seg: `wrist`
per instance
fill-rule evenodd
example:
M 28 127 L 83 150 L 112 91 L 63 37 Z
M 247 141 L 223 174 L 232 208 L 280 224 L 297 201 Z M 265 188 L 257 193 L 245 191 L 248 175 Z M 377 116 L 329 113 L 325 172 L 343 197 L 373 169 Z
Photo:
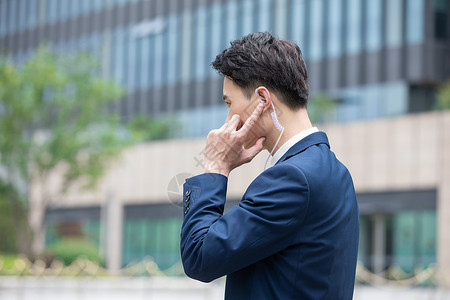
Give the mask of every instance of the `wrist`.
M 224 177 L 228 177 L 230 172 L 231 171 L 226 168 L 225 168 L 217 166 L 205 166 L 204 173 L 216 173 L 226 176 Z

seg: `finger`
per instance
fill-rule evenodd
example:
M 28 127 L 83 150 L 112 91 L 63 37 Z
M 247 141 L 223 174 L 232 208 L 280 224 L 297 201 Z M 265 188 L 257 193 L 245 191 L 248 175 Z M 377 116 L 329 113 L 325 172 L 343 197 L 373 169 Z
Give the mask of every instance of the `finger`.
M 228 127 L 228 125 L 230 122 L 233 115 L 229 114 L 228 114 L 224 124 L 217 130 L 219 130 L 223 131 L 224 130 Z
M 245 159 L 244 157 L 245 162 L 250 162 L 257 154 L 263 150 L 263 144 L 265 140 L 265 137 L 260 137 L 253 146 L 249 148 L 244 151 L 245 155 Z
M 245 135 L 253 128 L 256 123 L 257 119 L 261 116 L 263 108 L 264 105 L 261 103 L 259 103 L 255 109 L 252 114 L 246 121 L 242 127 L 239 131 Z
M 230 119 L 227 119 L 225 122 L 218 130 L 221 131 L 225 130 L 227 128 L 230 121 Z
M 226 128 L 228 130 L 235 131 L 240 121 L 240 119 L 239 115 L 236 115 L 236 114 L 232 116 L 231 119 L 228 124 Z

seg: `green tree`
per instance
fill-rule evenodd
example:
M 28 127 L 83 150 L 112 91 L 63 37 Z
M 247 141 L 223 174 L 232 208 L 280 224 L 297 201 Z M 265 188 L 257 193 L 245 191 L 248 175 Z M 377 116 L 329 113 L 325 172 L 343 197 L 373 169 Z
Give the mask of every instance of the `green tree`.
M 445 110 L 450 109 L 450 82 L 447 82 L 447 83 L 443 85 L 438 89 L 437 96 L 436 109 L 439 110 Z
M 93 188 L 106 171 L 108 165 L 127 147 L 136 142 L 156 138 L 148 135 L 149 128 L 159 128 L 157 138 L 167 138 L 170 134 L 170 125 L 143 118 L 127 123 L 122 122 L 119 116 L 110 112 L 113 104 L 125 94 L 122 88 L 110 80 L 101 77 L 99 68 L 95 61 L 87 54 L 56 56 L 45 48 L 40 48 L 35 55 L 21 66 L 17 67 L 6 59 L 0 59 L 0 207 L 7 207 L 8 215 L 3 214 L 0 218 L 11 217 L 10 222 L 2 222 L 0 226 L 14 225 L 15 244 L 19 252 L 26 252 L 30 249 L 29 240 L 39 241 L 43 239 L 43 219 L 46 206 L 75 183 L 85 188 Z M 47 189 L 50 177 L 56 170 L 59 175 L 62 183 L 59 191 L 51 191 Z M 31 183 L 38 183 L 41 188 L 38 203 L 29 203 Z M 28 222 L 23 221 L 27 216 L 26 211 L 33 207 L 34 214 L 28 216 Z M 38 243 L 33 244 L 34 255 L 39 251 Z M 0 227 L 0 236 L 6 229 Z
M 333 118 L 332 114 L 336 106 L 336 101 L 324 94 L 318 94 L 309 101 L 308 108 L 308 113 L 312 123 L 324 123 L 334 119 Z

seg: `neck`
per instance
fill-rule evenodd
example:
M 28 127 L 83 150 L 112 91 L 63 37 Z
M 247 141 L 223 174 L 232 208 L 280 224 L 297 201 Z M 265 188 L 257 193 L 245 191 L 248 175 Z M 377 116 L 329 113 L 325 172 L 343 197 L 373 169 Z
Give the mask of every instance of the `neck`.
M 312 125 L 309 119 L 306 109 L 301 109 L 298 111 L 294 112 L 280 116 L 279 117 L 280 124 L 284 126 L 284 130 L 279 142 L 278 143 L 275 148 L 274 147 L 279 137 L 281 132 L 274 127 L 271 130 L 266 137 L 266 142 L 265 140 L 264 146 L 269 152 L 273 150 L 272 155 L 276 153 L 281 146 L 285 143 L 291 138 L 297 134 L 307 129 L 312 128 Z

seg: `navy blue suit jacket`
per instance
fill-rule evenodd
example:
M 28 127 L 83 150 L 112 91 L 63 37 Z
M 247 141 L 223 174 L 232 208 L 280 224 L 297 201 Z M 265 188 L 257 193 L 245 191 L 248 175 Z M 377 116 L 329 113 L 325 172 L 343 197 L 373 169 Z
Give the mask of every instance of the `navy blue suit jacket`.
M 279 299 L 352 299 L 359 237 L 359 213 L 352 179 L 346 167 L 340 163 L 330 149 L 325 132 L 317 132 L 306 137 L 290 148 L 277 163 L 260 174 L 249 186 L 239 203 L 224 215 L 223 210 L 226 199 L 227 177 L 214 173 L 208 173 L 188 178 L 184 185 L 184 218 L 181 233 L 181 254 L 185 273 L 190 277 L 206 283 L 227 274 L 225 299 L 242 299 L 246 300 Z

